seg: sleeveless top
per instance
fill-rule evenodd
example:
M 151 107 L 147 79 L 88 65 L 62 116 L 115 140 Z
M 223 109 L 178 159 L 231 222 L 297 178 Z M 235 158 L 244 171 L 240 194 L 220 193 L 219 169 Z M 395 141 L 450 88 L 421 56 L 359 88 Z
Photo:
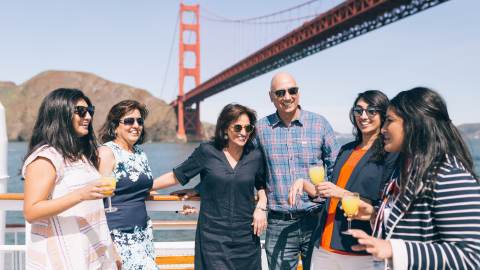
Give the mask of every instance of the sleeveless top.
M 116 229 L 121 230 L 130 231 L 136 227 L 145 228 L 147 225 L 148 217 L 146 209 L 145 201 L 153 184 L 153 176 L 146 155 L 140 147 L 134 146 L 133 153 L 123 149 L 117 144 L 112 141 L 103 144 L 111 149 L 114 155 L 116 162 L 113 172 L 117 182 L 116 188 L 114 192 L 114 196 L 111 197 L 112 205 L 118 209 L 117 212 L 107 213 L 108 226 L 110 230 Z M 104 199 L 105 206 L 107 206 L 107 200 Z
M 26 269 L 117 269 L 114 260 L 114 249 L 104 212 L 104 207 L 101 200 L 86 200 L 52 217 L 34 221 L 31 225 L 30 233 L 26 238 L 27 253 L 26 258 Z M 22 176 L 26 177 L 26 167 L 39 157 L 46 158 L 54 165 L 56 172 L 55 185 L 49 199 L 61 197 L 86 185 L 100 178 L 99 174 L 93 166 L 85 160 L 73 162 L 66 161 L 60 153 L 52 147 L 45 145 L 37 149 L 26 159 L 22 168 Z

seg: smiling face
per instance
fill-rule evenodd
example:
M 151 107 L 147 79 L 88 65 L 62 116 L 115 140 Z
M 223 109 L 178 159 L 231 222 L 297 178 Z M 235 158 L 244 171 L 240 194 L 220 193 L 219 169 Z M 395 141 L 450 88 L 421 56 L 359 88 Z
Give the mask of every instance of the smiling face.
M 295 114 L 297 111 L 300 95 L 300 93 L 292 94 L 287 90 L 297 86 L 296 82 L 292 76 L 286 73 L 280 73 L 275 75 L 271 83 L 271 89 L 269 93 L 272 102 L 278 111 L 280 115 L 284 115 Z M 284 96 L 279 98 L 275 93 L 280 90 L 284 90 Z
M 137 109 L 135 109 L 129 112 L 128 112 L 120 118 L 120 122 L 118 126 L 115 130 L 116 135 L 115 142 L 121 144 L 121 145 L 132 146 L 137 142 L 141 135 L 143 131 L 143 125 L 140 125 L 136 119 L 133 124 L 129 123 L 125 123 L 124 120 L 128 118 L 132 118 L 137 119 L 142 117 L 140 111 Z
M 247 114 L 242 114 L 236 120 L 231 123 L 230 124 L 226 132 L 226 133 L 228 137 L 228 146 L 234 146 L 241 147 L 243 148 L 247 142 L 250 136 L 251 132 L 247 132 L 246 127 L 250 125 L 250 120 Z M 239 125 L 243 128 L 238 132 L 236 131 L 234 127 L 236 126 Z
M 82 137 L 88 135 L 89 131 L 89 126 L 92 119 L 92 117 L 89 112 L 86 112 L 83 116 L 83 117 L 77 112 L 76 111 L 73 115 L 73 120 L 72 118 L 74 132 L 77 136 L 78 137 Z M 75 107 L 80 106 L 86 108 L 88 107 L 88 103 L 82 98 L 83 99 L 79 99 L 75 104 Z
M 403 119 L 396 113 L 395 108 L 389 107 L 386 114 L 386 119 L 381 131 L 384 137 L 384 148 L 386 152 L 400 152 L 402 148 L 404 139 L 404 130 Z
M 361 132 L 364 137 L 373 135 L 377 135 L 380 133 L 381 125 L 381 117 L 379 112 L 376 112 L 372 115 L 366 111 L 369 106 L 369 104 L 362 99 L 359 99 L 355 105 L 355 107 L 359 107 L 363 110 L 360 116 L 354 113 L 355 122 L 358 128 Z

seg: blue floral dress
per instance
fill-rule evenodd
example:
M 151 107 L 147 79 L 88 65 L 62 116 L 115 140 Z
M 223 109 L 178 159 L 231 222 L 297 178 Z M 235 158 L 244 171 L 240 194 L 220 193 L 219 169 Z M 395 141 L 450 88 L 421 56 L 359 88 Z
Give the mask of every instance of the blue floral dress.
M 106 213 L 109 227 L 113 241 L 122 259 L 122 269 L 133 270 L 145 270 L 158 269 L 155 263 L 155 254 L 153 242 L 153 236 L 152 223 L 149 218 L 146 209 L 145 201 L 153 184 L 153 176 L 146 155 L 140 147 L 134 146 L 133 152 L 126 151 L 117 144 L 112 141 L 103 144 L 111 149 L 114 155 L 116 162 L 114 173 L 117 183 L 114 196 L 112 196 L 112 205 L 118 209 L 116 212 Z

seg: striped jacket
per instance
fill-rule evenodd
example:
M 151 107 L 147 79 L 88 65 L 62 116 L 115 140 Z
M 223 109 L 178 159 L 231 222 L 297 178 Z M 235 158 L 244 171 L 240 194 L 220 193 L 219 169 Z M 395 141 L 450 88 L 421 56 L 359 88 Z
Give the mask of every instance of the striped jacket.
M 408 269 L 480 269 L 480 186 L 477 180 L 453 157 L 448 157 L 439 169 L 437 176 L 433 178 L 431 188 L 425 190 L 424 194 L 415 199 L 412 186 L 407 188 L 404 196 L 396 198 L 387 221 L 385 230 L 386 238 L 391 240 L 393 255 L 392 263 L 395 270 Z

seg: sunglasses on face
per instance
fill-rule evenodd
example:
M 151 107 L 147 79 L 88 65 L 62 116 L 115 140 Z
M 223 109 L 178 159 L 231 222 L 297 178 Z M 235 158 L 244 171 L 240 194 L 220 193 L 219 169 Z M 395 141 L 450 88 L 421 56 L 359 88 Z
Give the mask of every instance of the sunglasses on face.
M 95 107 L 93 106 L 87 106 L 89 107 L 81 106 L 75 106 L 74 109 L 74 113 L 78 115 L 83 118 L 84 117 L 85 117 L 87 112 L 89 113 L 91 117 L 93 117 L 95 109 Z
M 363 112 L 366 112 L 367 117 L 372 118 L 370 117 L 374 117 L 380 110 L 378 108 L 372 107 L 368 107 L 365 109 L 361 107 L 357 106 L 356 106 L 352 109 L 354 116 L 360 117 L 359 116 L 363 115 Z
M 250 124 L 248 124 L 244 126 L 240 125 L 241 124 L 237 124 L 232 126 L 232 130 L 237 133 L 240 133 L 244 127 L 244 130 L 245 128 L 246 133 L 250 133 L 254 130 L 254 126 Z
M 273 92 L 277 98 L 281 98 L 285 96 L 287 91 L 291 95 L 297 95 L 299 89 L 297 88 L 299 87 L 290 87 L 292 88 L 282 89 L 278 89 L 274 91 Z
M 127 118 L 123 118 L 125 119 L 118 121 L 121 123 L 129 126 L 134 125 L 135 122 L 137 122 L 139 126 L 143 126 L 144 124 L 144 119 L 140 117 L 141 118 L 136 118 L 131 117 Z

